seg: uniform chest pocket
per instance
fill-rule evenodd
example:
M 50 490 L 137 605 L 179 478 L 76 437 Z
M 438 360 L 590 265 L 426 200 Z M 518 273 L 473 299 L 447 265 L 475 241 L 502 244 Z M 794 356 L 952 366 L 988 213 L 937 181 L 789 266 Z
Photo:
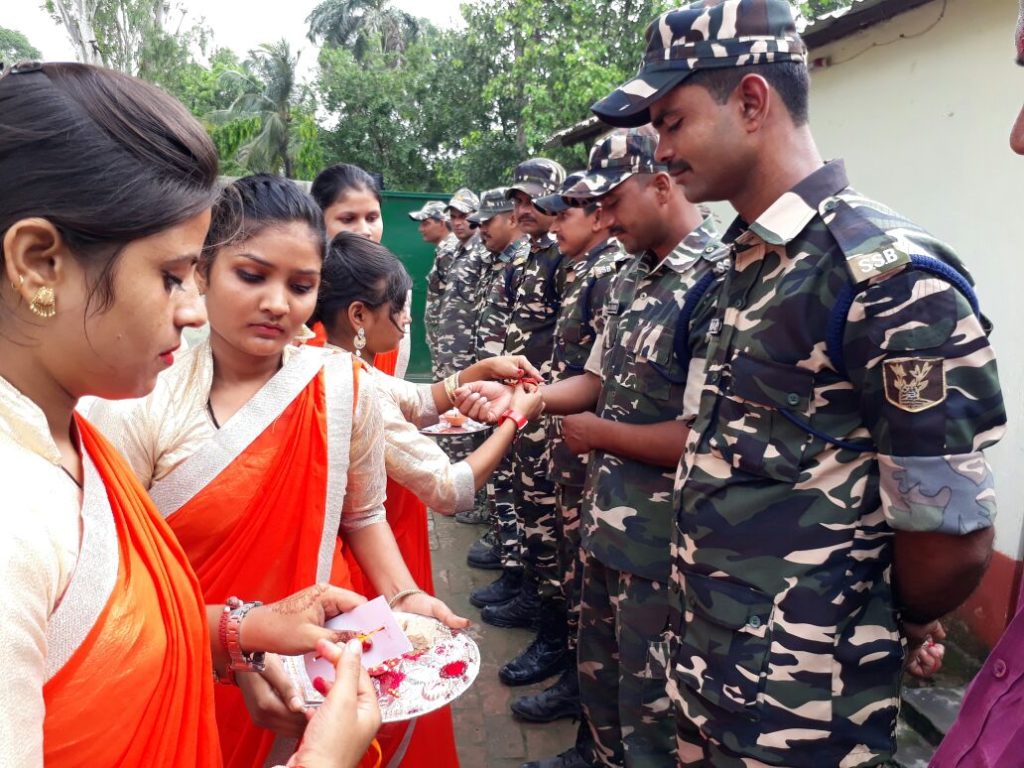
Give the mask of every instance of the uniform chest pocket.
M 771 643 L 771 623 L 774 605 L 772 596 L 746 585 L 689 571 L 684 571 L 685 618 L 674 659 L 678 679 L 710 703 L 731 712 L 741 713 L 753 717 L 768 665 Z
M 812 438 L 804 429 L 792 423 L 781 411 L 789 412 L 807 421 L 814 388 L 814 375 L 810 370 L 761 360 L 740 353 L 732 363 L 729 385 L 718 406 L 716 429 L 711 438 L 711 447 L 718 452 L 737 470 L 786 482 L 796 482 L 799 477 L 804 454 Z

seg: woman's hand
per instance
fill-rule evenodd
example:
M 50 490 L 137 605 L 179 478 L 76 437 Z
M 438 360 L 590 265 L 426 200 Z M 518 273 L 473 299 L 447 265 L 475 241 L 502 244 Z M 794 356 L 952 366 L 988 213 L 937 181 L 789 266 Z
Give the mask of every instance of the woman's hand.
M 407 596 L 401 600 L 393 607 L 397 610 L 433 617 L 452 629 L 463 629 L 469 626 L 470 620 L 457 616 L 445 603 L 434 597 L 424 593 L 416 593 Z
M 375 692 L 369 677 L 361 667 L 361 644 L 358 640 L 348 642 L 344 648 L 322 639 L 316 646 L 317 653 L 336 665 L 336 681 L 327 684 L 329 689 L 324 703 L 310 718 L 302 743 L 286 765 L 295 768 L 356 768 L 380 726 L 381 717 Z
M 540 381 L 542 378 L 540 373 L 524 355 L 511 355 L 483 359 L 469 367 L 465 372 L 464 377 L 466 381 L 517 379 L 526 376 Z
M 304 704 L 298 689 L 286 674 L 278 657 L 273 654 L 267 654 L 264 672 L 236 672 L 235 677 L 253 723 L 259 727 L 265 728 L 285 737 L 301 738 L 306 728 L 307 720 Z
M 544 401 L 539 386 L 523 386 L 514 388 L 508 407 L 520 413 L 529 420 L 533 420 L 544 412 Z
M 342 637 L 340 632 L 327 629 L 323 626 L 327 620 L 357 607 L 366 602 L 366 598 L 353 592 L 326 584 L 316 584 L 279 601 L 252 609 L 243 620 L 240 627 L 240 644 L 245 652 L 265 651 L 287 655 L 298 655 L 313 650 L 320 639 L 337 641 Z
M 461 386 L 455 392 L 455 403 L 461 412 L 474 420 L 486 423 L 493 423 L 508 408 L 512 398 L 514 388 L 496 381 L 480 381 Z

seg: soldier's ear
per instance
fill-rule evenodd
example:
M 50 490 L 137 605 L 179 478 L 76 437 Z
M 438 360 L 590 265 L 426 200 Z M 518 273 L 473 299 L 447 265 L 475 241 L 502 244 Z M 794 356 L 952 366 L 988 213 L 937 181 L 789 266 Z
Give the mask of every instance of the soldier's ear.
M 748 74 L 743 77 L 733 93 L 732 99 L 739 113 L 739 117 L 746 132 L 753 133 L 761 128 L 771 111 L 773 94 L 771 88 L 763 76 L 755 74 Z

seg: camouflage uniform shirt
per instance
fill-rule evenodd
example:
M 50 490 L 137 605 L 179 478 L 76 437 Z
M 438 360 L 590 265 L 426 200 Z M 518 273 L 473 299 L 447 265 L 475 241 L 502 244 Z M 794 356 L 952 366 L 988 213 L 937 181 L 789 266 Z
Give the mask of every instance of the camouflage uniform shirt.
M 480 278 L 487 253 L 478 236 L 474 235 L 456 250 L 448 277 L 448 284 L 438 314 L 436 340 L 438 369 L 447 375 L 463 369 L 474 362 L 476 314 L 479 297 Z
M 532 242 L 529 257 L 513 286 L 516 298 L 505 342 L 504 354 L 524 354 L 545 376 L 549 372 L 551 361 L 555 324 L 565 286 L 565 267 L 563 258 L 553 237 L 549 233 Z
M 485 252 L 485 268 L 480 279 L 480 298 L 476 314 L 475 345 L 476 360 L 499 356 L 503 353 L 509 323 L 515 298 L 515 287 L 521 280 L 521 273 L 529 256 L 529 238 L 523 237 L 510 243 L 500 254 Z
M 991 525 L 995 507 L 991 475 L 981 451 L 1001 436 L 1005 418 L 993 353 L 981 317 L 952 282 L 906 262 L 931 257 L 967 274 L 949 248 L 893 212 L 849 189 L 842 162 L 832 162 L 808 176 L 748 226 L 737 221 L 727 236 L 731 259 L 711 325 L 699 410 L 677 478 L 678 530 L 674 548 L 673 583 L 683 588 L 685 614 L 670 687 L 688 720 L 703 731 L 705 758 L 717 765 L 739 756 L 768 764 L 801 767 L 877 765 L 892 757 L 903 651 L 890 575 L 893 530 L 961 534 Z
M 427 279 L 424 319 L 425 332 L 429 348 L 434 351 L 436 343 L 436 333 L 441 302 L 448 285 L 448 275 L 458 249 L 461 244 L 457 237 L 450 232 L 437 246 L 435 250 L 435 258 Z
M 577 262 L 566 260 L 566 287 L 555 328 L 550 380 L 554 383 L 585 373 L 585 364 L 604 327 L 603 309 L 615 276 L 631 258 L 615 240 L 607 240 L 594 248 Z M 567 448 L 561 436 L 561 418 L 550 417 L 548 433 L 549 465 L 549 479 L 562 485 L 583 487 L 586 475 L 586 457 L 577 455 Z
M 676 353 L 674 341 L 676 326 L 688 289 L 714 267 L 710 257 L 720 252 L 709 218 L 661 261 L 648 251 L 625 266 L 616 278 L 604 310 L 606 328 L 585 367 L 604 379 L 596 413 L 600 418 L 631 424 L 653 424 L 684 417 L 683 396 L 688 372 Z M 666 584 L 669 577 L 669 550 L 672 527 L 673 471 L 596 450 L 589 458 L 582 510 L 582 539 L 584 548 L 607 567 Z

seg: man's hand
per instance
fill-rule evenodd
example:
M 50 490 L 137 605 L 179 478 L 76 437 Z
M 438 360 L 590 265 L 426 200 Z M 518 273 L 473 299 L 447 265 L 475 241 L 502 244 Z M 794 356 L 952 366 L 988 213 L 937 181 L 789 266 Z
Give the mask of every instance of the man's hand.
M 561 432 L 566 446 L 576 454 L 585 455 L 595 448 L 594 439 L 594 429 L 600 420 L 593 412 L 584 412 L 563 417 L 561 424 Z

